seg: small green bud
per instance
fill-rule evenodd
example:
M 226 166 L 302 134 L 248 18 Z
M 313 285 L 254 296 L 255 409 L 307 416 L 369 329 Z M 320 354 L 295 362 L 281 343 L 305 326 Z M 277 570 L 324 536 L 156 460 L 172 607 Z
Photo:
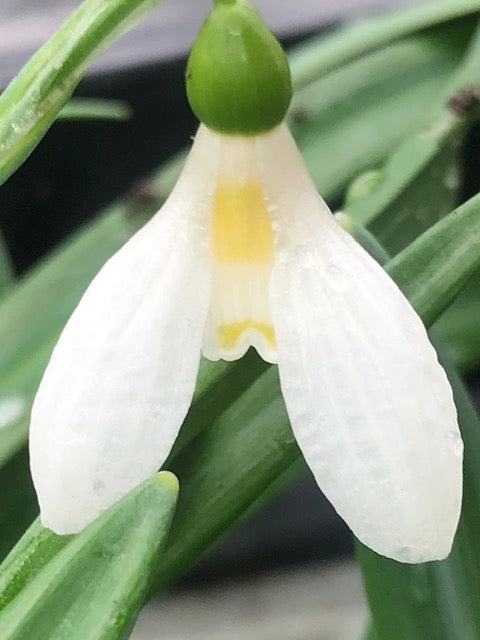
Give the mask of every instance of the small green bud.
M 216 4 L 205 21 L 193 45 L 188 62 L 186 76 L 186 89 L 190 106 L 199 120 L 215 131 L 230 134 L 255 134 L 269 130 L 282 122 L 286 114 L 292 95 L 290 72 L 286 57 L 279 43 L 263 22 L 253 7 L 245 0 L 216 0 Z
M 369 196 L 380 184 L 384 177 L 383 171 L 380 169 L 375 170 L 371 170 L 363 172 L 354 179 L 347 190 L 345 198 L 345 206 L 348 207 L 352 205 L 357 201 Z

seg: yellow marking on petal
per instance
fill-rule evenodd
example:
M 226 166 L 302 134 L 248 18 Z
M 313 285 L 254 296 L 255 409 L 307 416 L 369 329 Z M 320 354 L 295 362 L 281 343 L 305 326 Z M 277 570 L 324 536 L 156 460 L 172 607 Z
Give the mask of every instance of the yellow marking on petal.
M 252 329 L 262 334 L 269 345 L 273 348 L 275 347 L 275 336 L 273 327 L 271 324 L 258 322 L 251 320 L 247 320 L 245 321 L 222 324 L 217 328 L 219 341 L 221 348 L 226 350 L 234 348 L 243 332 L 249 329 Z
M 224 262 L 262 262 L 271 260 L 273 256 L 273 233 L 268 212 L 266 208 L 260 187 L 254 180 L 238 184 L 226 183 L 220 183 L 217 188 L 213 205 L 212 224 L 212 250 L 217 259 Z

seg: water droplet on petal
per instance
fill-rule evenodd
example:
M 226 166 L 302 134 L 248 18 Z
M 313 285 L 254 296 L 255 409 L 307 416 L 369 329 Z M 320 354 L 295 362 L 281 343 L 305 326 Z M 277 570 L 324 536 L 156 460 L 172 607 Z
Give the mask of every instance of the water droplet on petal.
M 93 489 L 94 493 L 98 496 L 102 496 L 105 492 L 106 487 L 104 482 L 100 480 L 96 479 L 93 484 Z
M 351 280 L 342 268 L 337 264 L 333 263 L 329 263 L 326 268 L 328 276 L 328 281 L 331 287 L 336 291 L 343 292 L 349 289 L 351 285 Z

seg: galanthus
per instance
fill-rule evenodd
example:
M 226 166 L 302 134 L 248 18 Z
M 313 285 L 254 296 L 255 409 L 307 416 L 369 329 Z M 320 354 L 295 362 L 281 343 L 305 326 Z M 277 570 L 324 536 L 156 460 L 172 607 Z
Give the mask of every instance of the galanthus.
M 284 121 L 291 94 L 289 69 L 281 47 L 245 0 L 218 0 L 193 46 L 187 70 L 187 95 L 201 123 L 181 177 L 163 208 L 108 262 L 92 282 L 61 335 L 36 396 L 31 422 L 31 465 L 44 525 L 61 534 L 76 532 L 161 466 L 173 445 L 193 396 L 201 352 L 209 359 L 237 360 L 252 346 L 268 362 L 278 364 L 282 392 L 294 434 L 316 481 L 358 538 L 377 552 L 401 561 L 416 562 L 444 558 L 450 551 L 461 504 L 462 448 L 450 386 L 420 319 L 390 277 L 339 225 L 316 191 Z

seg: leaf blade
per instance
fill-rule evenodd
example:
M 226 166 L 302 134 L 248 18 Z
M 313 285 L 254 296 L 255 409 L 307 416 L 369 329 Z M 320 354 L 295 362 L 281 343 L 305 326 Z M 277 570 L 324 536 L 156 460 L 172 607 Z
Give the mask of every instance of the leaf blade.
M 292 70 L 295 81 L 295 87 L 303 86 L 315 78 L 325 74 L 354 58 L 420 30 L 480 11 L 480 3 L 464 0 L 453 3 L 448 0 L 443 0 L 414 6 L 389 14 L 359 21 L 341 29 L 324 40 L 321 52 L 316 47 L 318 40 L 313 39 L 309 45 L 296 52 L 292 61 Z
M 28 156 L 46 132 L 73 91 L 91 61 L 145 13 L 156 6 L 161 0 L 85 0 L 79 7 L 27 63 L 0 96 L 0 184 L 4 183 Z
M 145 597 L 153 563 L 157 561 L 169 531 L 178 493 L 178 483 L 172 474 L 163 472 L 146 481 L 78 535 L 58 537 L 36 522 L 0 569 L 0 580 L 3 596 L 3 607 L 0 613 L 0 633 L 4 639 L 47 638 L 54 640 L 81 639 L 116 640 L 127 637 Z M 27 563 L 25 568 L 25 551 Z
M 472 198 L 456 209 L 423 234 L 389 262 L 387 270 L 403 291 L 426 324 L 430 326 L 448 306 L 480 267 L 480 194 Z

